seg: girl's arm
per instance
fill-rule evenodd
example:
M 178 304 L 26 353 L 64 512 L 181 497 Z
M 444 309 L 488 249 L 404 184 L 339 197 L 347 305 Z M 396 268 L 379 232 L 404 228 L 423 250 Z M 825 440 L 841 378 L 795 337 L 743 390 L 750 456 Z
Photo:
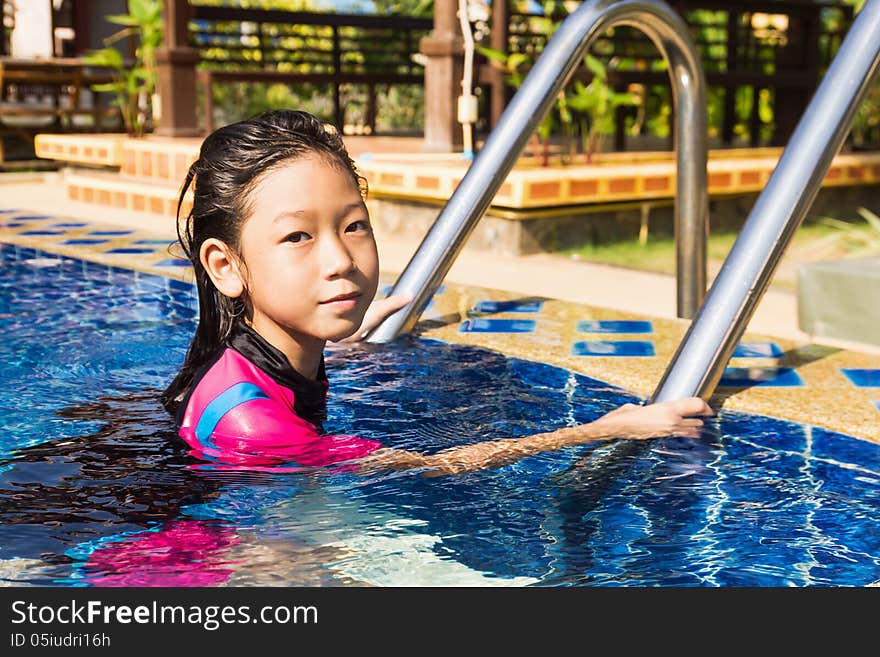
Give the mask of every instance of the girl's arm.
M 518 438 L 493 440 L 447 449 L 432 455 L 424 455 L 417 452 L 385 448 L 377 450 L 359 461 L 361 470 L 380 468 L 400 469 L 425 468 L 425 476 L 438 476 L 499 467 L 539 453 L 597 441 L 623 438 L 639 440 L 672 435 L 697 438 L 704 421 L 697 417 L 713 415 L 712 410 L 702 399 L 695 397 L 643 406 L 626 404 L 591 423 Z

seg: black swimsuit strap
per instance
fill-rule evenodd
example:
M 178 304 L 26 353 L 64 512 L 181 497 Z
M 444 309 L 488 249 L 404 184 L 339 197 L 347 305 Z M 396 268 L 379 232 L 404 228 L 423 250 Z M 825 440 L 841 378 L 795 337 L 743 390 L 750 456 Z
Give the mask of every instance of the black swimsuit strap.
M 323 355 L 320 364 L 316 380 L 304 376 L 292 367 L 284 354 L 268 342 L 253 329 L 241 321 L 237 321 L 225 344 L 246 358 L 275 381 L 293 391 L 295 400 L 294 405 L 297 415 L 320 428 L 326 416 L 326 395 L 328 386 Z

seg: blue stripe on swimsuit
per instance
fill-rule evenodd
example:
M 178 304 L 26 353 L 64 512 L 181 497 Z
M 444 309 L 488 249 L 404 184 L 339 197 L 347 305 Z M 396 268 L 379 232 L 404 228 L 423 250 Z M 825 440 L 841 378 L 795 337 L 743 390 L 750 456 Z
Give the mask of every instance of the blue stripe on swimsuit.
M 253 383 L 243 382 L 232 386 L 212 400 L 205 408 L 199 420 L 195 431 L 197 439 L 208 447 L 216 448 L 210 438 L 223 416 L 234 408 L 246 402 L 258 399 L 268 399 L 266 393 Z

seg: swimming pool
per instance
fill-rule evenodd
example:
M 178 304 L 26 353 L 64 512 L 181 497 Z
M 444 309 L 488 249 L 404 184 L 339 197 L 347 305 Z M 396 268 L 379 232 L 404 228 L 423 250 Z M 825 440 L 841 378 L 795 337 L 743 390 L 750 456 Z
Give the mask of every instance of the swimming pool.
M 412 471 L 359 476 L 337 467 L 279 475 L 194 468 L 156 397 L 182 360 L 196 318 L 193 289 L 177 280 L 99 265 L 18 246 L 1 246 L 0 313 L 4 395 L 0 404 L 0 578 L 4 583 L 67 586 L 160 585 L 413 585 L 664 586 L 861 585 L 880 579 L 880 446 L 821 429 L 760 416 L 722 411 L 699 440 L 664 439 L 643 443 L 605 443 L 536 456 L 506 467 L 455 477 L 425 478 Z M 327 429 L 378 439 L 389 445 L 431 452 L 456 444 L 529 433 L 590 420 L 633 397 L 621 389 L 560 368 L 507 357 L 489 350 L 413 338 L 391 345 L 366 345 L 328 351 L 331 392 Z

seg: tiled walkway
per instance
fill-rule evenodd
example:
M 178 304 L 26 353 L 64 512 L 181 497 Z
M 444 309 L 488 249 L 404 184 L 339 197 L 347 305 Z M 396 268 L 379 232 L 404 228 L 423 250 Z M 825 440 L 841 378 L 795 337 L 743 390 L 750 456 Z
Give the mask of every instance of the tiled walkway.
M 490 348 L 512 356 L 558 365 L 634 391 L 646 397 L 652 392 L 688 326 L 685 321 L 644 316 L 544 297 L 526 297 L 509 292 L 471 286 L 445 284 L 425 312 L 418 330 L 426 337 Z M 880 355 L 752 335 L 747 335 L 735 352 L 713 403 L 730 408 L 821 426 L 880 443 Z M 31 210 L 0 207 L 0 241 L 36 247 L 47 251 L 189 281 L 193 278 L 187 262 L 177 257 L 165 226 L 162 231 L 99 223 L 52 214 L 39 214 Z M 386 276 L 386 293 L 392 279 Z

